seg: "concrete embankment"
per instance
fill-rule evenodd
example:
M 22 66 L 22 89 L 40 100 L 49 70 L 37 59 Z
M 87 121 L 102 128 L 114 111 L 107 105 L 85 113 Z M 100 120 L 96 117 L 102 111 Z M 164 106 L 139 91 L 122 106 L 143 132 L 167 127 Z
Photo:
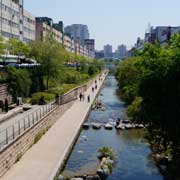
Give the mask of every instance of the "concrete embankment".
M 86 118 L 90 110 L 92 102 L 93 102 L 104 81 L 106 75 L 102 76 L 103 81 L 97 80 L 98 89 L 93 93 L 92 90 L 92 85 L 88 87 L 87 91 L 85 93 L 85 101 L 81 101 L 77 100 L 61 117 L 59 117 L 57 121 L 51 128 L 42 138 L 41 140 L 30 149 L 27 152 L 21 159 L 21 160 L 12 167 L 2 178 L 2 180 L 33 180 L 31 179 L 38 180 L 52 180 L 55 176 L 58 170 L 63 164 L 65 159 L 71 150 L 72 146 L 78 135 L 82 125 Z M 91 102 L 89 104 L 86 97 L 90 95 Z M 94 87 L 94 82 L 93 85 Z

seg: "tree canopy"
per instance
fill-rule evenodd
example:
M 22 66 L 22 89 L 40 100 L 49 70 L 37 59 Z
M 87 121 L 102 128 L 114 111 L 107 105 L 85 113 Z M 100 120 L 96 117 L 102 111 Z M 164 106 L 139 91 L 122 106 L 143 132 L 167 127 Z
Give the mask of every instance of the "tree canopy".
M 163 147 L 165 153 L 170 149 L 171 149 L 169 156 L 172 156 L 174 161 L 176 165 L 174 166 L 180 167 L 180 82 L 180 35 L 176 34 L 165 46 L 146 44 L 143 50 L 136 53 L 135 57 L 127 59 L 121 63 L 118 70 L 116 74 L 117 79 L 119 83 L 119 88 L 123 98 L 129 104 L 127 111 L 128 115 L 134 120 L 148 125 L 149 136 L 153 142 L 159 144 L 159 146 Z

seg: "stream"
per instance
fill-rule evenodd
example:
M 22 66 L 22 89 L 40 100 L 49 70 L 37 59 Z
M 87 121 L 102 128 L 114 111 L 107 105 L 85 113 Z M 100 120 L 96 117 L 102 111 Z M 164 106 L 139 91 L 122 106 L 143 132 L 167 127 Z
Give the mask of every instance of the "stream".
M 98 149 L 104 146 L 112 147 L 116 154 L 116 162 L 112 174 L 108 178 L 108 180 L 162 180 L 163 176 L 159 172 L 157 168 L 150 155 L 151 151 L 147 142 L 144 138 L 145 129 L 123 130 L 105 130 L 103 127 L 99 130 L 94 130 L 91 128 L 88 130 L 82 130 L 78 139 L 69 158 L 62 174 L 68 177 L 72 177 L 76 175 L 90 174 L 96 171 L 97 166 L 99 165 L 99 161 L 97 157 Z M 87 120 L 87 123 L 97 122 L 102 123 L 106 123 L 110 121 L 116 121 L 117 117 L 119 117 L 122 119 L 126 119 L 126 106 L 124 102 L 116 94 L 117 86 L 117 82 L 114 76 L 108 76 L 105 81 L 104 85 L 97 99 L 102 101 L 107 111 L 97 110 L 93 110 L 91 111 Z

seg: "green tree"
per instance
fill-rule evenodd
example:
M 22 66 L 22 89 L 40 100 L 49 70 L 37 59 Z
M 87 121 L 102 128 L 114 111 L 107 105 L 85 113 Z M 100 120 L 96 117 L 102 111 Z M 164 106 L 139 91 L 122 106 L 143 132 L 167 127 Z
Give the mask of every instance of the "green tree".
M 61 67 L 64 61 L 61 52 L 63 49 L 53 40 L 45 39 L 47 40 L 41 41 L 36 41 L 31 43 L 30 46 L 30 56 L 35 58 L 42 66 L 43 72 L 45 74 L 43 74 L 46 79 L 46 89 L 49 89 L 49 82 L 50 80 L 58 77 L 59 70 Z
M 0 55 L 1 55 L 5 53 L 6 45 L 2 37 L 0 37 Z
M 21 69 L 16 69 L 13 67 L 9 66 L 8 68 L 7 66 L 7 73 L 8 75 L 7 80 L 9 93 L 13 96 L 14 101 L 16 101 L 17 97 L 25 97 L 29 96 L 30 89 L 32 81 L 31 83 L 31 81 L 30 76 L 27 70 Z
M 10 53 L 11 54 L 19 56 L 27 56 L 25 57 L 29 56 L 29 52 L 30 50 L 29 45 L 24 43 L 21 41 L 14 39 L 10 39 L 7 43 L 7 49 Z
M 178 174 L 178 177 L 180 177 L 179 171 L 180 161 L 180 115 L 180 82 L 179 84 L 180 76 L 180 35 L 176 34 L 175 35 L 166 46 L 161 46 L 158 44 L 155 45 L 147 44 L 143 50 L 139 52 L 137 52 L 136 57 L 127 60 L 121 63 L 116 76 L 119 83 L 119 88 L 124 97 L 129 97 L 125 99 L 129 105 L 127 111 L 128 113 L 134 120 L 142 122 L 148 125 L 149 139 L 154 143 L 159 145 L 159 152 L 160 154 L 163 150 L 166 155 L 167 151 L 173 158 L 173 162 L 170 166 L 171 168 L 173 164 L 173 174 Z

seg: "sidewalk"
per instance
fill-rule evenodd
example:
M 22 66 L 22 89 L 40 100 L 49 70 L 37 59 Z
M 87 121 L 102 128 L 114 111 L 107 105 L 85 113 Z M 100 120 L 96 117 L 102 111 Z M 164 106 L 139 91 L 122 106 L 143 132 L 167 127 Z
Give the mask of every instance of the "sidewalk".
M 1 113 L 0 116 L 0 123 L 4 122 L 4 121 L 8 120 L 14 116 L 18 114 L 23 112 L 23 108 L 21 107 L 17 107 L 13 109 L 8 111 L 7 113 Z
M 28 151 L 26 153 L 19 162 L 14 165 L 4 176 L 1 180 L 53 180 L 55 174 L 62 163 L 72 144 L 74 140 L 77 135 L 82 124 L 83 123 L 88 111 L 90 110 L 91 105 L 94 100 L 99 89 L 103 85 L 103 81 L 98 81 L 98 90 L 92 93 L 92 85 L 85 94 L 85 102 L 76 101 L 73 105 L 52 127 L 42 138 L 41 140 Z M 87 95 L 90 95 L 91 99 L 91 103 L 87 103 Z M 104 80 L 104 76 L 103 79 Z

